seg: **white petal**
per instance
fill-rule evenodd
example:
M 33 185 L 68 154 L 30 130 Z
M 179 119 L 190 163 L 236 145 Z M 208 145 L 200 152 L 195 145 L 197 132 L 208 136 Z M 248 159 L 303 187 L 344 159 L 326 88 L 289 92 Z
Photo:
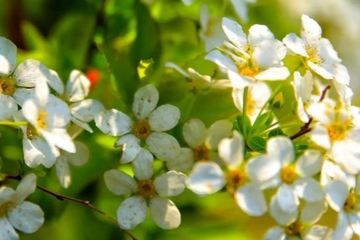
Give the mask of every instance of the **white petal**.
M 337 224 L 333 234 L 333 239 L 344 239 L 349 240 L 347 239 L 352 239 L 354 231 L 353 233 L 353 231 L 348 220 L 348 216 L 344 212 L 340 212 L 338 215 Z
M 16 101 L 10 96 L 0 94 L 0 120 L 6 121 L 7 120 L 11 120 L 13 119 L 13 115 L 17 112 L 18 108 Z
M 231 2 L 234 8 L 235 12 L 240 19 L 245 22 L 249 21 L 248 20 L 248 9 L 246 5 L 245 1 L 233 0 L 231 0 Z
M 16 55 L 17 49 L 16 45 L 9 40 L 3 37 L 0 37 L 0 76 L 6 75 L 4 76 L 10 75 L 10 74 L 14 69 L 16 65 Z
M 265 198 L 263 193 L 260 189 L 256 184 L 247 184 L 242 187 L 239 188 L 235 193 L 235 198 L 237 203 L 245 213 L 251 216 L 261 216 L 266 213 L 267 209 L 267 206 Z
M 13 197 L 15 193 L 15 191 L 11 188 L 6 186 L 2 186 L 1 188 L 0 186 L 0 205 L 5 204 L 3 203 L 11 202 L 14 197 Z
M 194 154 L 192 149 L 188 148 L 181 148 L 178 157 L 174 158 L 175 159 L 170 159 L 167 161 L 166 162 L 166 166 L 169 170 L 173 170 L 181 172 L 186 172 L 191 169 L 194 163 Z
M 267 145 L 266 146 L 267 152 L 270 156 L 279 160 L 283 166 L 289 164 L 294 161 L 295 156 L 294 153 L 294 148 L 292 143 L 290 139 L 286 137 L 280 136 L 278 137 L 274 137 L 267 141 Z
M 155 197 L 151 199 L 150 200 L 149 206 L 152 217 L 154 221 L 160 228 L 165 229 L 172 229 L 176 228 L 180 225 L 181 221 L 181 216 L 179 211 L 173 202 L 170 200 L 159 197 Z
M 212 162 L 204 163 L 199 162 L 194 165 L 192 170 L 188 177 L 187 182 L 187 187 L 194 192 L 199 195 L 203 195 L 210 194 L 214 193 L 220 190 L 225 184 L 224 174 L 222 170 L 218 164 Z
M 339 180 L 333 180 L 328 184 L 326 185 L 327 199 L 327 200 L 329 204 L 334 210 L 338 212 L 342 209 L 347 198 L 349 193 L 348 185 L 344 182 Z
M 322 164 L 322 153 L 316 150 L 308 150 L 304 152 L 304 154 L 297 160 L 296 165 L 296 172 L 303 176 L 312 176 L 320 172 Z
M 18 85 L 22 87 L 35 87 L 39 82 L 46 83 L 47 83 L 48 79 L 51 75 L 48 68 L 47 68 L 40 62 L 36 60 L 29 59 L 22 63 L 15 69 L 14 76 L 16 80 Z
M 134 160 L 132 161 L 133 165 L 133 170 L 134 174 L 138 180 L 146 180 L 151 179 L 151 178 L 153 174 L 153 156 L 149 151 L 145 149 L 141 149 Z
M 350 225 L 355 234 L 358 235 L 360 234 L 360 217 L 358 212 L 354 211 L 353 211 L 348 214 L 349 220 Z
M 97 127 L 104 133 L 111 136 L 120 136 L 130 132 L 132 129 L 133 122 L 130 117 L 129 117 L 125 114 L 115 109 L 110 109 L 112 110 L 107 110 L 103 111 L 94 118 Z
M 227 73 L 233 87 L 234 88 L 239 88 L 241 89 L 246 87 L 254 83 L 254 79 L 253 78 L 241 75 L 236 71 L 228 70 Z
M 162 132 L 152 132 L 146 140 L 146 142 L 149 148 L 150 152 L 151 152 L 159 159 L 165 161 L 176 158 L 180 152 L 180 146 L 177 140 L 172 136 L 166 133 Z
M 333 237 L 333 231 L 331 228 L 322 226 L 314 225 L 316 226 L 311 227 L 309 231 L 308 231 L 306 235 L 305 240 L 319 240 L 324 239 L 322 240 L 327 240 L 336 239 L 334 238 Z
M 307 57 L 308 57 L 308 54 L 306 50 L 305 45 L 306 44 L 303 39 L 300 38 L 293 33 L 289 33 L 291 34 L 286 35 L 284 39 L 283 40 L 284 44 L 293 52 L 302 56 Z
M 8 220 L 8 218 L 0 218 L 0 239 L 9 240 L 18 240 L 19 238 L 19 237 L 15 230 L 11 224 Z M 1 56 L 0 54 L 0 58 L 1 60 Z M 0 60 L 0 64 L 2 64 L 1 62 Z
M 69 166 L 67 159 L 67 157 L 63 155 L 62 155 L 57 158 L 55 166 L 56 170 L 56 174 L 58 179 L 59 180 L 62 187 L 66 188 L 70 185 L 71 181 L 70 171 Z
M 290 76 L 290 73 L 287 67 L 270 67 L 263 71 L 262 71 L 255 76 L 255 79 L 260 80 L 266 80 L 271 81 L 284 80 Z
M 248 39 L 249 43 L 250 43 L 253 45 L 257 45 L 263 41 L 265 40 L 274 39 L 274 36 L 267 26 L 263 25 L 256 24 L 252 26 L 251 26 L 249 30 Z
M 304 178 L 302 178 L 296 181 L 294 184 L 295 185 L 301 182 L 301 183 L 304 187 L 302 195 L 302 199 L 303 197 L 305 201 L 310 202 L 324 201 L 324 198 L 325 194 L 324 189 L 320 186 L 319 182 L 312 178 L 308 177 Z
M 131 197 L 123 201 L 117 211 L 117 219 L 121 228 L 124 229 L 132 229 L 136 227 L 139 223 L 143 222 L 146 216 L 147 207 L 146 202 L 142 197 L 138 196 L 134 197 Z
M 168 104 L 167 104 L 160 106 L 152 112 L 151 113 L 148 120 L 152 131 L 167 131 L 175 127 L 177 124 L 180 118 L 180 110 L 176 107 L 172 105 Z
M 105 109 L 102 103 L 96 100 L 91 99 L 87 99 L 76 103 L 71 106 L 71 114 L 76 118 L 82 120 L 80 121 L 88 122 L 93 120 L 95 116 Z
M 219 155 L 226 163 L 229 167 L 234 168 L 238 167 L 242 162 L 244 157 L 244 141 L 242 135 L 240 135 L 237 131 L 233 131 L 233 138 L 225 138 L 220 141 L 218 149 L 219 153 Z
M 311 137 L 314 142 L 324 148 L 328 150 L 331 148 L 331 144 L 327 129 L 323 126 L 322 125 L 318 125 L 314 127 L 311 133 Z
M 276 196 L 278 203 L 278 204 L 282 211 L 289 213 L 296 211 L 298 206 L 299 206 L 299 200 L 297 196 L 296 195 L 294 187 L 290 185 L 283 184 L 278 190 L 278 192 Z
M 123 172 L 114 169 L 107 171 L 104 173 L 104 177 L 105 183 L 108 189 L 112 192 L 117 195 L 124 195 L 135 192 L 137 189 L 137 182 L 131 177 L 127 174 Z
M 270 211 L 270 215 L 281 225 L 285 225 L 285 226 L 293 222 L 297 219 L 298 215 L 298 211 L 296 208 L 294 212 L 286 212 L 281 209 L 278 203 L 278 199 L 277 197 L 273 197 L 271 201 L 269 211 Z
M 302 210 L 300 219 L 302 222 L 313 223 L 317 222 L 327 210 L 327 205 L 326 201 L 318 201 L 320 202 L 306 203 L 306 204 Z
M 149 84 L 143 87 L 136 91 L 134 98 L 134 101 L 132 107 L 134 113 L 137 119 L 143 119 L 147 118 L 157 105 L 159 99 L 159 95 L 158 91 L 154 86 Z
M 76 166 L 81 166 L 85 164 L 88 160 L 90 155 L 88 147 L 84 143 L 76 141 L 74 141 L 74 142 L 76 149 L 76 153 L 69 153 L 65 152 L 64 154 L 65 154 L 69 163 Z
M 156 178 L 154 181 L 155 188 L 158 194 L 162 196 L 166 196 L 168 197 L 175 196 L 180 194 L 184 191 L 186 178 L 185 174 L 176 172 L 177 171 L 169 171 L 165 173 Z
M 206 139 L 206 143 L 211 149 L 216 150 L 218 147 L 219 142 L 224 138 L 231 136 L 233 124 L 230 121 L 226 120 L 218 120 L 211 125 L 208 130 L 208 135 Z
M 44 213 L 39 206 L 30 202 L 25 201 L 14 208 L 8 210 L 8 218 L 12 225 L 17 229 L 25 233 L 33 233 L 39 229 L 40 227 L 44 222 Z
M 245 47 L 247 43 L 246 36 L 241 26 L 235 21 L 231 19 L 224 17 L 222 20 L 222 25 L 224 32 L 228 38 L 236 47 L 240 48 L 240 49 Z
M 50 69 L 49 70 L 49 75 L 47 83 L 48 83 L 50 87 L 54 89 L 58 94 L 63 94 L 64 90 L 64 86 L 62 81 L 59 77 L 58 75 L 54 70 Z
M 131 134 L 127 134 L 127 135 L 121 137 L 116 141 L 114 146 L 117 147 L 122 146 L 123 148 L 123 152 L 120 161 L 120 163 L 127 163 L 133 161 L 138 154 L 141 150 L 140 141 L 135 135 Z
M 216 50 L 212 51 L 205 56 L 205 59 L 209 60 L 213 62 L 221 68 L 223 69 L 227 69 L 237 72 L 237 67 L 233 60 L 227 56 L 224 56 L 220 51 Z
M 37 178 L 35 174 L 31 173 L 22 178 L 21 182 L 19 184 L 13 197 L 14 199 L 13 198 L 14 203 L 20 203 L 24 201 L 27 197 L 35 191 L 36 187 L 36 180 Z
M 71 73 L 66 85 L 66 90 L 65 95 L 68 101 L 72 102 L 76 102 L 84 99 L 88 94 L 90 90 L 90 86 L 91 84 L 90 82 L 84 74 L 77 70 L 73 70 Z
M 302 23 L 302 29 L 301 34 L 302 38 L 306 40 L 307 43 L 312 43 L 317 41 L 320 40 L 322 33 L 322 32 L 321 28 L 317 22 L 306 15 L 302 15 L 302 19 L 301 17 Z
M 286 238 L 286 236 L 283 228 L 279 227 L 272 227 L 274 228 L 270 228 L 266 233 L 264 240 L 285 240 Z
M 59 128 L 52 129 L 51 133 L 46 132 L 42 132 L 42 135 L 49 144 L 50 148 L 51 147 L 55 146 L 70 153 L 75 153 L 76 151 L 75 144 L 74 144 L 72 139 L 65 129 Z M 56 150 L 52 149 L 52 153 L 56 156 L 58 156 Z
M 23 144 L 24 158 L 25 162 L 29 167 L 33 168 L 39 165 L 39 164 L 43 164 L 46 168 L 49 168 L 53 166 L 55 162 L 57 155 L 54 155 L 46 140 L 41 137 L 37 136 L 36 136 L 31 140 L 27 139 L 29 138 L 24 137 L 23 140 Z
M 191 119 L 185 123 L 182 130 L 183 136 L 186 142 L 191 148 L 195 148 L 203 144 L 204 144 L 206 136 L 207 136 L 207 130 L 205 124 L 199 119 Z
M 277 176 L 281 168 L 281 165 L 279 161 L 275 161 L 267 156 L 267 155 L 262 154 L 264 155 L 259 155 L 249 160 L 248 164 L 246 166 L 246 171 L 248 174 L 251 180 L 257 183 L 269 185 L 268 187 L 273 187 L 279 183 L 280 183 L 280 179 L 275 179 L 275 176 Z

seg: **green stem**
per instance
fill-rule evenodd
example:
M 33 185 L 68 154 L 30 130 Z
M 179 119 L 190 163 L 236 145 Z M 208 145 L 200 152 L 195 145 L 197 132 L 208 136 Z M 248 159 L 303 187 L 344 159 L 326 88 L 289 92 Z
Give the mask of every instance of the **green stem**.
M 20 121 L 16 122 L 6 121 L 0 121 L 0 125 L 13 126 L 19 127 L 21 126 L 25 126 L 29 123 L 26 121 Z

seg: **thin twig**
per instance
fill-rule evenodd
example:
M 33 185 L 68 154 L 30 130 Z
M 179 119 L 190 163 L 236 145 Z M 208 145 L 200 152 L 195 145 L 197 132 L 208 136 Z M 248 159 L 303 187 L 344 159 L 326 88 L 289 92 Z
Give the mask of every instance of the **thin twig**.
M 311 131 L 313 129 L 311 128 L 310 127 L 311 122 L 312 124 L 313 118 L 314 117 L 310 117 L 308 122 L 300 128 L 299 132 L 295 133 L 294 135 L 290 136 L 290 139 L 293 140 Z M 327 85 L 325 89 L 322 91 L 321 98 L 320 96 L 319 102 L 321 102 L 325 99 L 326 93 L 330 90 L 331 86 L 329 85 Z
M 122 229 L 119 225 L 117 220 L 112 217 L 108 214 L 99 209 L 90 203 L 90 201 L 86 200 L 82 200 L 64 195 L 56 193 L 46 188 L 37 185 L 37 188 L 42 191 L 53 196 L 59 200 L 63 201 L 66 200 L 70 201 L 87 206 L 89 208 L 102 215 L 118 226 L 120 227 L 120 229 L 124 231 L 132 240 L 137 240 L 137 238 L 130 232 L 128 230 Z M 19 181 L 22 179 L 20 176 L 15 176 L 5 175 L 4 178 L 7 179 L 11 179 Z

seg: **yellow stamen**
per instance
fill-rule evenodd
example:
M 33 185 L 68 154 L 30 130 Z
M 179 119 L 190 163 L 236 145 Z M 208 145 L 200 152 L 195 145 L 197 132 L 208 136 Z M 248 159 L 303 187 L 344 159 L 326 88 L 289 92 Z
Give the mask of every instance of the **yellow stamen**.
M 0 78 L 0 93 L 4 94 L 5 95 L 12 96 L 16 89 L 15 86 L 15 80 L 11 78 Z
M 241 75 L 249 77 L 253 77 L 258 74 L 259 70 L 259 68 L 255 66 L 254 66 L 247 64 L 249 65 L 238 65 L 238 70 Z
M 349 212 L 353 211 L 356 207 L 356 195 L 354 193 L 350 193 L 346 200 L 344 204 L 344 207 L 343 208 L 345 212 Z
M 151 180 L 143 180 L 138 183 L 138 190 L 140 195 L 146 199 L 154 197 L 156 194 L 155 186 Z
M 283 168 L 280 173 L 280 177 L 283 182 L 287 184 L 292 184 L 296 179 L 296 173 L 293 167 L 287 166 Z
M 138 123 L 134 124 L 133 129 L 135 136 L 140 139 L 145 139 L 150 135 L 151 131 L 150 125 L 149 124 L 147 120 L 140 120 Z
M 201 145 L 197 147 L 193 150 L 194 154 L 194 160 L 197 161 L 204 161 L 209 160 L 209 152 L 210 150 L 205 145 Z
M 328 133 L 331 140 L 332 141 L 340 141 L 344 139 L 346 137 L 347 127 L 346 123 L 342 123 L 337 121 L 327 126 Z
M 322 65 L 324 61 L 325 60 L 321 58 L 320 54 L 317 50 L 317 49 L 314 48 L 309 46 L 310 45 L 306 45 L 306 50 L 308 54 L 309 58 L 308 56 L 308 61 L 310 61 L 317 65 Z
M 296 221 L 292 223 L 285 228 L 285 234 L 289 237 L 300 236 L 302 232 L 304 229 L 304 228 L 303 224 L 299 221 Z
M 41 129 L 47 129 L 49 120 L 48 113 L 44 111 L 41 111 L 38 116 L 37 123 L 37 127 Z
M 232 194 L 236 191 L 236 189 L 245 184 L 247 179 L 247 176 L 245 172 L 240 170 L 232 170 L 227 174 L 226 179 L 226 186 L 228 191 Z

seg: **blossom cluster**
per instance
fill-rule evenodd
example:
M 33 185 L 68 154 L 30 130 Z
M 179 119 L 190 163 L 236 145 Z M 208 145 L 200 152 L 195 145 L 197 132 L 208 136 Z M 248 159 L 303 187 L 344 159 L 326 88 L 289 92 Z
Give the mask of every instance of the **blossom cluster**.
M 307 15 L 302 15 L 300 37 L 291 32 L 281 40 L 277 39 L 267 26 L 256 24 L 250 27 L 247 35 L 239 23 L 227 17 L 220 19 L 221 32 L 217 32 L 218 36 L 204 38 L 207 52 L 204 58 L 214 64 L 218 71 L 212 76 L 202 75 L 191 67 L 186 71 L 170 61 L 165 67 L 174 69 L 187 78 L 198 91 L 210 91 L 215 88 L 230 90 L 236 116 L 228 119 L 219 119 L 207 127 L 203 119 L 193 118 L 181 121 L 181 107 L 170 104 L 160 104 L 160 92 L 152 83 L 143 83 L 135 92 L 129 112 L 105 108 L 101 102 L 88 97 L 92 84 L 80 70 L 72 70 L 65 86 L 56 72 L 36 60 L 27 60 L 17 65 L 16 56 L 16 46 L 8 39 L 0 37 L 0 120 L 2 125 L 18 126 L 22 133 L 23 161 L 31 170 L 41 166 L 49 169 L 54 167 L 61 186 L 67 188 L 71 185 L 70 164 L 81 166 L 87 162 L 90 154 L 86 144 L 75 140 L 84 129 L 90 133 L 97 131 L 116 138 L 114 145 L 121 153 L 119 168 L 106 170 L 103 179 L 108 190 L 116 195 L 125 197 L 116 213 L 118 223 L 121 229 L 132 229 L 145 220 L 149 208 L 153 220 L 162 230 L 180 227 L 182 214 L 170 198 L 182 194 L 186 188 L 200 196 L 226 191 L 245 214 L 258 218 L 269 212 L 278 225 L 264 233 L 264 239 L 350 239 L 354 235 L 360 236 L 360 180 L 359 176 L 360 166 L 360 109 L 351 103 L 352 94 L 349 75 L 329 40 L 322 37 L 322 30 L 318 23 Z M 38 205 L 23 200 L 36 190 L 36 175 L 32 172 L 23 176 L 16 190 L 4 185 L 0 189 L 0 239 L 17 239 L 18 235 L 14 229 L 27 233 L 34 233 L 44 222 L 44 214 Z M 317 224 L 329 207 L 339 214 L 335 229 Z M 299 64 L 295 69 L 290 69 L 284 62 L 288 57 Z M 292 90 L 289 99 L 285 98 L 281 88 L 288 84 Z M 286 104 L 290 110 L 289 116 L 280 115 Z M 131 173 L 122 169 L 124 165 L 131 166 Z M 91 126 L 92 120 L 97 129 L 93 130 Z M 178 135 L 174 128 L 182 129 Z M 292 120 L 295 124 L 287 126 Z M 330 98 L 330 89 L 334 89 Z

